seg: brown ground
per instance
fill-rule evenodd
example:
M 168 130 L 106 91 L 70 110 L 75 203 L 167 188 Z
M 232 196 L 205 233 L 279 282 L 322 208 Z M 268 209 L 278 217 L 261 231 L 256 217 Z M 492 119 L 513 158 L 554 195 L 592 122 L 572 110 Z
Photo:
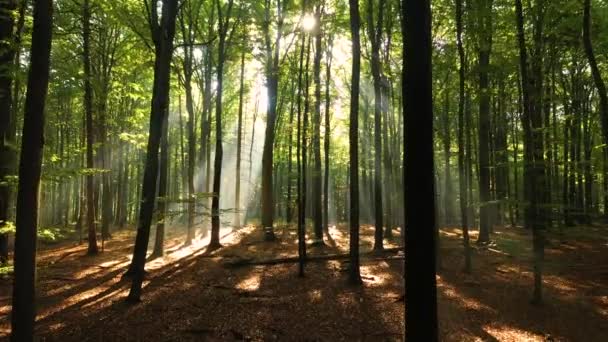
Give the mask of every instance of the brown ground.
M 222 232 L 225 247 L 211 255 L 205 255 L 205 240 L 199 240 L 192 247 L 181 248 L 179 236 L 169 239 L 167 256 L 149 263 L 150 276 L 144 287 L 143 303 L 128 306 L 124 301 L 130 283 L 120 277 L 129 263 L 133 236 L 131 232 L 116 233 L 113 240 L 106 244 L 105 252 L 95 257 L 85 257 L 85 245 L 65 244 L 39 252 L 39 281 L 37 334 L 45 341 L 229 341 L 251 340 L 389 341 L 402 339 L 403 306 L 402 296 L 401 260 L 362 260 L 363 288 L 346 287 L 346 260 L 314 262 L 307 265 L 305 278 L 297 278 L 297 265 L 227 267 L 226 262 L 247 258 L 266 259 L 297 255 L 295 231 L 279 230 L 279 243 L 261 243 L 261 232 L 248 228 L 236 233 Z M 473 256 L 474 272 L 469 277 L 461 272 L 463 259 L 457 229 L 447 228 L 442 231 L 443 267 L 438 276 L 440 336 L 443 341 L 554 341 L 608 341 L 608 230 L 604 228 L 577 228 L 560 240 L 552 239 L 546 253 L 545 304 L 541 307 L 529 305 L 531 284 L 529 235 L 521 229 L 500 229 L 495 233 L 496 245 L 486 250 L 476 250 Z M 9 332 L 9 321 L 11 280 L 4 279 L 0 281 L 0 338 L 5 338 Z M 309 250 L 311 255 L 346 252 L 347 233 L 332 227 L 333 246 Z M 363 231 L 362 250 L 370 250 L 373 231 L 367 226 Z

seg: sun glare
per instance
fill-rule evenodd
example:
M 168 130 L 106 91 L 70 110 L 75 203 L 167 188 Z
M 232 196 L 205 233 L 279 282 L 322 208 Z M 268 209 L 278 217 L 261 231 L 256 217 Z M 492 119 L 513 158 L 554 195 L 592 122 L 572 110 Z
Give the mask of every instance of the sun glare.
M 302 21 L 302 26 L 305 31 L 311 31 L 315 28 L 316 24 L 316 18 L 311 14 L 305 15 Z

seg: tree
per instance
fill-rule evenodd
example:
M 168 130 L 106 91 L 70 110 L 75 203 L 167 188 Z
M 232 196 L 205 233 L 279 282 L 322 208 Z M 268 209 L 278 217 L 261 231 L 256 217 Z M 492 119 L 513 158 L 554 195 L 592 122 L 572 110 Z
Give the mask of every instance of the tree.
M 160 149 L 160 165 L 158 185 L 159 189 L 158 193 L 157 216 L 157 223 L 156 227 L 154 248 L 150 258 L 161 257 L 164 255 L 164 248 L 165 226 L 167 217 L 168 190 L 167 192 L 168 184 L 169 159 L 170 147 L 168 139 L 169 121 L 169 113 L 167 113 L 164 119 L 162 131 L 162 135 Z
M 148 19 L 155 47 L 154 83 L 151 106 L 150 123 L 146 159 L 142 188 L 142 197 L 137 232 L 130 271 L 133 279 L 127 301 L 136 302 L 140 301 L 141 289 L 145 272 L 144 270 L 151 223 L 155 204 L 159 161 L 158 156 L 164 118 L 167 114 L 169 99 L 170 68 L 173 51 L 173 40 L 175 32 L 175 26 L 177 11 L 177 0 L 162 0 L 162 13 L 160 25 L 158 21 L 158 13 L 155 6 L 151 7 L 149 2 L 145 1 Z
M 264 0 L 264 18 L 262 22 L 262 31 L 264 36 L 265 72 L 267 81 L 268 99 L 267 117 L 262 160 L 262 225 L 266 242 L 275 240 L 275 235 L 273 230 L 274 216 L 273 177 L 273 170 L 275 130 L 277 113 L 278 91 L 280 72 L 279 68 L 280 64 L 280 44 L 283 33 L 282 29 L 284 17 L 284 6 L 282 0 L 276 0 L 277 23 L 276 36 L 274 43 L 272 43 L 270 22 L 271 18 L 271 0 Z
M 525 210 L 525 226 L 532 230 L 533 237 L 534 271 L 534 287 L 532 302 L 538 304 L 542 303 L 542 266 L 544 255 L 544 243 L 545 213 L 543 208 L 545 185 L 545 163 L 544 156 L 541 107 L 542 71 L 542 42 L 544 10 L 544 0 L 540 0 L 535 3 L 533 24 L 534 30 L 534 53 L 532 62 L 528 60 L 528 51 L 526 40 L 522 0 L 515 0 L 517 33 L 519 46 L 521 79 L 523 98 L 523 113 L 521 119 L 524 132 L 524 172 L 525 198 L 529 203 Z
M 38 199 L 44 139 L 45 103 L 48 87 L 51 43 L 52 39 L 53 17 L 53 5 L 52 0 L 35 0 L 34 5 L 30 68 L 29 70 L 22 137 L 22 147 L 19 168 L 19 180 L 17 196 L 16 226 L 14 264 L 14 273 L 11 326 L 11 342 L 25 342 L 34 340 L 34 326 L 36 313 L 35 306 L 36 247 L 38 219 Z
M 382 175 L 382 139 L 381 135 L 382 129 L 382 110 L 383 104 L 381 71 L 382 69 L 380 57 L 381 41 L 382 41 L 383 21 L 385 2 L 384 0 L 380 0 L 379 4 L 377 24 L 374 24 L 374 14 L 373 1 L 368 1 L 368 34 L 371 45 L 371 67 L 373 80 L 374 94 L 374 146 L 375 150 L 374 157 L 374 206 L 375 212 L 374 216 L 375 222 L 374 250 L 379 251 L 383 250 L 383 217 L 382 188 L 383 184 Z
M 599 98 L 599 110 L 601 126 L 604 144 L 608 144 L 608 96 L 605 84 L 600 73 L 593 48 L 591 37 L 591 0 L 584 0 L 583 32 L 584 49 L 590 66 L 592 75 Z M 604 151 L 606 151 L 607 147 L 604 147 Z
M 493 0 L 478 0 L 477 5 L 478 17 L 477 21 L 478 25 L 478 58 L 479 112 L 478 142 L 479 146 L 478 152 L 479 172 L 479 195 L 480 207 L 479 211 L 480 219 L 478 243 L 488 243 L 490 240 L 490 234 L 492 223 L 491 217 L 490 168 L 490 138 L 491 132 L 490 109 L 490 96 L 489 79 L 490 57 L 492 49 L 492 42 L 493 18 L 492 8 Z
M 403 50 L 403 86 L 402 95 L 404 103 L 404 171 L 405 219 L 407 226 L 404 245 L 405 253 L 405 305 L 407 309 L 405 317 L 405 333 L 407 341 L 438 341 L 435 261 L 436 257 L 434 170 L 433 153 L 433 121 L 431 53 L 432 49 L 431 30 L 431 15 L 430 0 L 403 0 L 402 4 Z
M 195 117 L 194 102 L 192 84 L 192 78 L 194 71 L 194 31 L 196 29 L 201 2 L 186 1 L 181 9 L 179 13 L 179 21 L 182 35 L 184 55 L 182 63 L 183 71 L 183 83 L 186 95 L 186 108 L 188 115 L 187 128 L 188 144 L 187 153 L 188 157 L 187 172 L 188 200 L 188 214 L 187 233 L 185 245 L 190 246 L 195 235 L 195 230 L 194 226 L 196 203 L 194 181 L 194 176 L 196 160 L 195 153 L 196 146 L 195 135 Z
M 220 196 L 221 174 L 223 153 L 222 144 L 222 100 L 223 90 L 224 68 L 227 45 L 230 41 L 234 28 L 230 30 L 230 21 L 232 13 L 233 0 L 228 0 L 226 11 L 224 13 L 219 0 L 216 0 L 219 26 L 219 34 L 217 73 L 216 115 L 216 145 L 214 167 L 212 211 L 212 225 L 211 238 L 208 249 L 213 250 L 221 247 L 219 236 L 220 230 L 220 210 L 219 206 Z
M 239 103 L 237 123 L 237 148 L 235 190 L 235 207 L 234 228 L 238 230 L 241 226 L 241 177 L 242 145 L 243 113 L 243 109 L 245 88 L 244 84 L 245 74 L 245 49 L 243 48 L 241 55 L 240 83 L 239 92 Z
M 0 154 L 1 158 L 0 165 L 0 229 L 6 229 L 9 225 L 9 210 L 11 203 L 12 192 L 7 177 L 15 173 L 17 161 L 17 152 L 14 145 L 16 137 L 11 128 L 15 119 L 12 94 L 13 79 L 15 74 L 15 55 L 16 49 L 14 20 L 12 15 L 2 15 L 0 18 L 0 65 L 2 68 L 0 71 Z M 0 264 L 4 265 L 8 262 L 9 252 L 8 244 L 9 243 L 8 233 L 0 233 Z M 11 13 L 17 8 L 15 0 L 0 2 L 0 13 Z
M 358 133 L 358 117 L 359 107 L 361 55 L 360 34 L 360 16 L 358 0 L 349 0 L 350 10 L 350 25 L 352 41 L 352 67 L 349 122 L 349 156 L 350 162 L 349 167 L 350 189 L 349 187 L 350 201 L 350 221 L 349 251 L 350 257 L 349 280 L 351 284 L 357 285 L 362 283 L 360 272 L 359 247 L 359 179 L 358 175 L 359 169 L 358 142 L 359 138 Z
M 87 218 L 88 240 L 88 247 L 87 254 L 93 255 L 98 253 L 98 249 L 96 237 L 95 216 L 94 182 L 92 172 L 94 167 L 93 152 L 93 91 L 91 83 L 91 61 L 90 42 L 91 30 L 90 26 L 91 14 L 90 4 L 89 0 L 84 0 L 82 6 L 82 21 L 83 29 L 82 33 L 83 45 L 83 58 L 84 96 L 85 115 L 86 125 L 86 164 L 89 171 L 86 177 Z
M 314 103 L 315 109 L 313 121 L 312 143 L 314 162 L 314 170 L 312 173 L 312 202 L 313 224 L 315 239 L 314 245 L 323 245 L 322 194 L 321 171 L 321 151 L 320 142 L 321 110 L 321 79 L 320 74 L 321 70 L 322 46 L 322 31 L 321 26 L 322 14 L 322 10 L 321 6 L 317 6 L 314 17 L 316 24 L 313 30 L 313 34 L 315 42 L 315 49 L 313 65 L 313 74 L 315 86 L 314 91 L 315 102 Z
M 463 34 L 463 0 L 456 0 L 456 20 L 457 46 L 459 58 L 459 93 L 458 116 L 458 161 L 459 179 L 461 223 L 463 234 L 463 239 L 465 262 L 465 272 L 471 272 L 471 255 L 469 243 L 468 218 L 468 201 L 466 171 L 465 148 L 464 133 L 465 135 L 465 120 L 464 116 L 466 71 L 465 68 L 465 55 L 462 36 Z

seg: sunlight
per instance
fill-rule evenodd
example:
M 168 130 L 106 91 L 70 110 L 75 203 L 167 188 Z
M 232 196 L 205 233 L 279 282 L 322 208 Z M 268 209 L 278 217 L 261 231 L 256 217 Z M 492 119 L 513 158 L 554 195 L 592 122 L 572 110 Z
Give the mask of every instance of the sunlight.
M 482 329 L 488 333 L 488 334 L 501 341 L 535 341 L 544 340 L 544 336 L 536 334 L 516 328 L 507 326 L 486 325 Z M 561 340 L 560 338 L 555 340 Z
M 444 295 L 449 299 L 457 301 L 461 305 L 465 308 L 474 310 L 478 311 L 482 311 L 495 312 L 494 309 L 472 298 L 466 296 L 460 292 L 455 287 L 444 282 L 438 280 L 437 285 L 438 290 L 441 290 L 443 295 Z
M 249 276 L 243 280 L 238 283 L 235 287 L 238 289 L 245 291 L 254 291 L 258 290 L 261 282 L 261 277 L 259 273 L 256 273 Z
M 310 32 L 314 30 L 317 24 L 317 21 L 314 15 L 310 14 L 308 14 L 304 16 L 304 17 L 301 24 L 303 29 L 306 31 Z

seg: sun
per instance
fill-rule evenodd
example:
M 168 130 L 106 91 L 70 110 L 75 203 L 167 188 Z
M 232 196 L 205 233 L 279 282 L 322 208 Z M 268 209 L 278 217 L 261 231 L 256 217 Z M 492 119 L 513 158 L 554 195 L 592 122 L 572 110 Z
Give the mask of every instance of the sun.
M 316 26 L 317 22 L 315 17 L 311 14 L 307 14 L 302 20 L 302 28 L 306 31 L 312 31 Z

